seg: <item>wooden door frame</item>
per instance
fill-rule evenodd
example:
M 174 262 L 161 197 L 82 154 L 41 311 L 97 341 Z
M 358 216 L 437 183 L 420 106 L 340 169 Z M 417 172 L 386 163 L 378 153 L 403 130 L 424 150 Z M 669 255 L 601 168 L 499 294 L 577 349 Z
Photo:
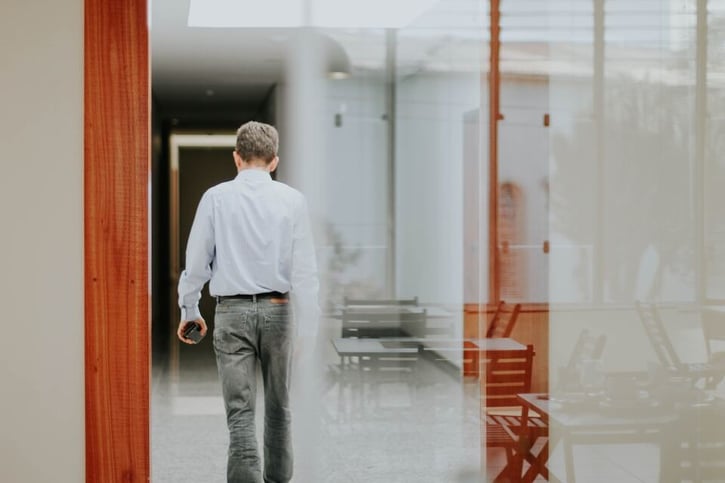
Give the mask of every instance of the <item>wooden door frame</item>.
M 84 258 L 85 314 L 85 476 L 86 482 L 147 482 L 150 478 L 149 392 L 150 370 L 149 196 L 150 174 L 150 106 L 149 49 L 146 0 L 128 0 L 124 2 L 84 0 Z
M 236 143 L 236 134 L 220 132 L 209 134 L 199 134 L 179 132 L 172 132 L 168 137 L 169 155 L 169 168 L 168 172 L 169 186 L 169 230 L 168 234 L 169 248 L 170 287 L 176 288 L 181 274 L 180 252 L 180 196 L 179 175 L 180 153 L 182 148 L 196 147 L 217 148 L 228 148 L 231 162 L 231 153 Z M 169 376 L 172 384 L 177 384 L 179 376 L 179 346 L 175 332 L 170 331 Z M 180 316 L 180 311 L 175 297 L 170 297 L 169 304 L 169 312 L 171 320 L 178 320 Z

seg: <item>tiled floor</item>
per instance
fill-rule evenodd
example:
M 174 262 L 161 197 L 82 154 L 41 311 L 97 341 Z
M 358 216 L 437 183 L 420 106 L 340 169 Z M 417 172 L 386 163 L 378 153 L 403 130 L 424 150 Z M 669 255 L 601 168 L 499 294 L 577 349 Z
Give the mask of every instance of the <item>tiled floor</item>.
M 415 482 L 426 483 L 479 481 L 480 439 L 476 400 L 477 384 L 465 384 L 439 369 L 431 362 L 422 360 L 416 386 L 403 380 L 383 383 L 377 396 L 371 390 L 362 396 L 357 385 L 341 387 L 341 380 L 331 371 L 318 384 L 306 385 L 319 388 L 311 399 L 315 403 L 312 409 L 299 405 L 293 412 L 295 436 L 296 472 L 295 482 L 387 482 Z M 166 365 L 158 364 L 154 367 L 154 381 L 152 401 L 152 471 L 154 483 L 225 482 L 227 434 L 222 400 L 211 347 L 181 347 L 178 377 Z M 256 431 L 261 442 L 262 413 L 258 409 Z M 327 360 L 319 368 L 320 375 L 328 370 Z M 334 353 L 329 363 L 335 363 Z
M 488 480 L 480 471 L 482 454 L 479 410 L 478 383 L 465 382 L 428 360 L 421 361 L 415 385 L 404 379 L 383 384 L 378 395 L 352 380 L 341 379 L 334 366 L 339 360 L 332 349 L 326 348 L 317 369 L 319 382 L 309 377 L 294 380 L 296 401 L 306 394 L 308 404 L 298 403 L 293 409 L 296 463 L 294 483 L 470 483 Z M 228 434 L 211 345 L 207 341 L 198 347 L 180 347 L 178 371 L 169 369 L 168 355 L 157 357 L 153 375 L 152 418 L 152 483 L 224 483 Z M 574 451 L 577 482 L 586 483 L 667 482 L 659 477 L 659 449 L 653 444 L 575 446 Z M 496 475 L 505 463 L 505 455 L 499 450 L 483 451 L 488 475 Z M 552 451 L 549 467 L 564 482 L 563 450 L 558 445 Z M 262 415 L 259 410 L 257 429 L 261 441 Z

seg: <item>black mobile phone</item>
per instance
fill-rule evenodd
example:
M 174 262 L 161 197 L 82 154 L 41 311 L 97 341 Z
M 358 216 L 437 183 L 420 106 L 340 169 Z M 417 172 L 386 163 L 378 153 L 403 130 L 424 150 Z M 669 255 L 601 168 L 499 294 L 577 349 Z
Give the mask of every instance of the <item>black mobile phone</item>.
M 200 325 L 194 322 L 188 322 L 184 328 L 183 334 L 186 339 L 192 340 L 195 344 L 200 342 L 204 338 L 200 331 Z

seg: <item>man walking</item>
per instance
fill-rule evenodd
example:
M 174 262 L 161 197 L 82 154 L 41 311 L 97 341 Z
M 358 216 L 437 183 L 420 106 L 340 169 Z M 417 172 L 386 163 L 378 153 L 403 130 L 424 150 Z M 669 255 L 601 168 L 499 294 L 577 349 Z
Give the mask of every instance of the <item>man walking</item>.
M 230 438 L 226 479 L 230 483 L 286 483 L 292 478 L 293 464 L 290 422 L 289 388 L 293 344 L 296 334 L 303 340 L 310 340 L 316 335 L 318 322 L 318 282 L 314 249 L 306 201 L 301 193 L 282 183 L 273 181 L 270 175 L 277 167 L 278 133 L 273 126 L 249 121 L 239 128 L 233 157 L 238 173 L 235 179 L 210 188 L 201 198 L 189 236 L 186 254 L 186 266 L 178 285 L 181 320 L 177 333 L 182 342 L 194 343 L 183 336 L 187 323 L 197 323 L 203 336 L 208 328 L 197 307 L 202 287 L 210 279 L 210 293 L 217 298 L 213 343 L 223 392 Z M 264 448 L 264 468 L 262 472 L 255 431 L 256 371 L 258 360 L 263 378 L 265 407 Z M 290 294 L 294 311 L 294 320 L 290 316 Z

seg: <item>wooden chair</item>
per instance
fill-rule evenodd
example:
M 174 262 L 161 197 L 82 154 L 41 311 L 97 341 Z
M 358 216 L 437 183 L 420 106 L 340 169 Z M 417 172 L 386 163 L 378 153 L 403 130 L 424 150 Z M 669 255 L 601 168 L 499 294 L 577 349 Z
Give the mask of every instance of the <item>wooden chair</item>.
M 564 392 L 579 389 L 581 384 L 579 374 L 579 370 L 583 361 L 601 359 L 606 341 L 606 337 L 603 333 L 596 337 L 586 329 L 581 331 L 570 356 L 568 363 L 560 372 L 557 384 L 557 391 Z
M 682 364 L 660 319 L 653 305 L 646 306 L 637 301 L 635 305 L 639 315 L 640 320 L 659 361 L 662 366 L 668 370 L 675 372 L 682 370 Z
M 424 309 L 411 312 L 387 311 L 373 311 L 369 309 L 343 309 L 342 318 L 341 338 L 408 338 L 415 334 L 425 330 L 427 314 Z M 407 373 L 413 373 L 418 366 L 419 354 L 413 356 L 407 355 L 398 358 L 382 357 L 345 357 L 341 358 L 341 364 L 349 374 L 357 374 L 357 378 L 365 378 L 365 381 L 380 381 L 369 385 L 375 388 L 375 395 L 379 394 L 380 384 L 388 381 L 381 381 L 396 375 L 403 376 Z
M 521 309 L 521 304 L 516 304 L 510 313 L 506 316 L 506 305 L 504 301 L 500 301 L 489 323 L 486 334 L 486 338 L 503 338 L 510 337 Z M 464 377 L 479 377 L 479 351 L 477 345 L 470 341 L 463 341 L 463 348 L 464 355 L 463 366 L 463 373 Z
M 721 345 L 720 350 L 714 350 L 713 342 L 725 342 L 725 312 L 705 308 L 702 312 L 701 319 L 703 331 L 703 335 L 705 339 L 707 355 L 709 363 L 720 363 L 725 357 L 725 352 Z
M 505 338 L 510 337 L 516 323 L 519 314 L 521 310 L 521 304 L 516 304 L 509 313 L 505 308 L 506 304 L 501 300 L 489 324 L 486 335 L 487 338 Z
M 502 315 L 506 305 L 505 301 L 501 300 L 498 303 L 491 319 L 488 323 L 487 333 L 491 331 L 494 327 L 494 325 L 499 324 L 499 320 Z
M 656 306 L 651 303 L 648 307 L 637 301 L 635 304 L 642 324 L 660 363 L 667 371 L 676 376 L 691 379 L 693 384 L 702 379 L 706 380 L 707 387 L 715 387 L 725 376 L 725 362 L 720 361 L 697 363 L 683 363 L 679 358 L 668 335 Z
M 528 345 L 526 351 L 501 351 L 487 355 L 485 366 L 486 446 L 502 448 L 506 451 L 507 465 L 493 481 L 497 482 L 512 481 L 522 481 L 523 460 L 526 460 L 532 466 L 526 475 L 542 474 L 548 479 L 548 470 L 540 466 L 537 456 L 531 453 L 531 448 L 538 438 L 548 437 L 548 425 L 539 418 L 528 418 L 528 428 L 522 428 L 521 415 L 522 406 L 516 394 L 529 393 L 531 389 L 532 372 L 534 351 L 532 345 Z

